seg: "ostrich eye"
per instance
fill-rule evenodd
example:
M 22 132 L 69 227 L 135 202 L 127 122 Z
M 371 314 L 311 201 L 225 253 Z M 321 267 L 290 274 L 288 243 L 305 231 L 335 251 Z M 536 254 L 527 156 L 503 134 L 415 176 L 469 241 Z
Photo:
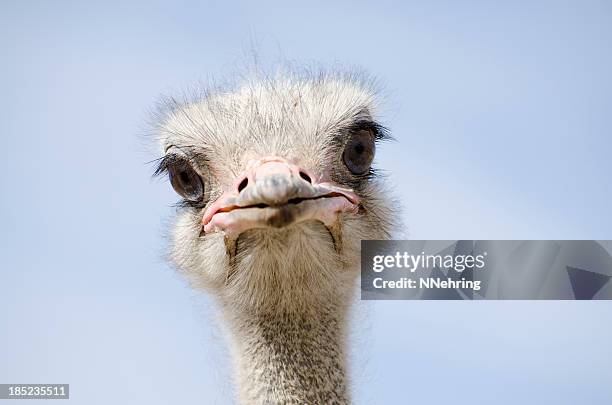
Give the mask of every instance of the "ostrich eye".
M 359 130 L 353 134 L 351 138 L 346 145 L 343 154 L 343 161 L 347 168 L 355 175 L 361 175 L 366 173 L 369 171 L 375 152 L 375 145 L 373 137 L 370 131 L 366 130 Z
M 204 184 L 201 178 L 187 162 L 178 162 L 177 164 L 169 166 L 168 169 L 169 176 L 172 186 L 176 192 L 188 201 L 197 202 L 202 200 L 204 195 Z

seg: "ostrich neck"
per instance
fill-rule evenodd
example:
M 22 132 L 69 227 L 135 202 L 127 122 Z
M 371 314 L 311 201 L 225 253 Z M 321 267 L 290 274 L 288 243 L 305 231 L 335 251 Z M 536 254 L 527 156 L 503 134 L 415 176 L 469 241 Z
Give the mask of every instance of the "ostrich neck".
M 229 323 L 233 338 L 233 345 L 235 364 L 237 368 L 240 397 L 240 402 L 244 404 L 317 404 L 321 403 L 340 404 L 348 403 L 344 345 L 347 307 L 346 301 L 316 305 L 303 312 L 270 311 L 256 314 L 231 314 Z

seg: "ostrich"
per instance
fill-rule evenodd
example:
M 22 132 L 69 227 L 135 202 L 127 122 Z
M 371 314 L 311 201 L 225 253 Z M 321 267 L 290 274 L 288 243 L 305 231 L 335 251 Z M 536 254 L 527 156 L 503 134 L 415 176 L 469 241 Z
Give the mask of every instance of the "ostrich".
M 345 344 L 348 312 L 356 290 L 360 256 L 360 241 L 364 239 L 387 239 L 392 225 L 393 209 L 372 166 L 376 144 L 389 136 L 375 118 L 376 95 L 367 82 L 352 75 L 329 73 L 313 75 L 282 75 L 272 78 L 249 80 L 232 91 L 211 92 L 190 102 L 172 102 L 158 121 L 156 129 L 164 154 L 155 173 L 167 174 L 173 188 L 183 198 L 171 234 L 170 259 L 193 287 L 211 293 L 219 305 L 220 316 L 229 336 L 230 348 L 237 376 L 239 402 L 245 404 L 343 404 L 349 402 Z

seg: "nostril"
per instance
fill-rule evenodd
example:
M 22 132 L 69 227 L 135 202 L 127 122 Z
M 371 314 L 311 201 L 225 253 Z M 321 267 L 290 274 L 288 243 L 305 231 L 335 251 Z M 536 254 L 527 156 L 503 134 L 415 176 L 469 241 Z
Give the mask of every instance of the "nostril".
M 312 183 L 312 181 L 309 175 L 302 171 L 299 172 L 300 177 L 309 183 Z
M 248 183 L 248 178 L 244 178 L 240 183 L 238 186 L 238 192 L 240 192 L 245 188 L 247 187 Z

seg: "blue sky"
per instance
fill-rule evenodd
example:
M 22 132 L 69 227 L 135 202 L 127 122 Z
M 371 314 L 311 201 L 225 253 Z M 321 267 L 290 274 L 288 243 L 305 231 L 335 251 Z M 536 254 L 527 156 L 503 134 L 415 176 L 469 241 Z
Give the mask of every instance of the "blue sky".
M 154 167 L 145 163 L 157 157 L 145 138 L 149 110 L 162 94 L 176 94 L 195 82 L 228 76 L 255 48 L 267 66 L 279 60 L 326 66 L 358 66 L 380 79 L 384 89 L 383 121 L 398 141 L 380 148 L 377 164 L 387 170 L 391 187 L 402 202 L 406 236 L 419 239 L 612 239 L 610 174 L 612 170 L 612 5 L 606 1 L 470 2 L 246 2 L 83 2 L 4 1 L 0 6 L 0 91 L 0 127 L 4 150 L 0 165 L 1 266 L 0 271 L 0 382 L 70 382 L 73 404 L 138 403 L 229 403 L 231 373 L 222 335 L 215 324 L 215 305 L 206 297 L 188 289 L 163 260 L 164 237 L 176 198 L 167 183 L 149 180 Z M 416 403 L 610 403 L 612 398 L 610 302 L 360 302 L 357 307 L 353 360 L 355 403 L 403 403 L 405 397 Z

